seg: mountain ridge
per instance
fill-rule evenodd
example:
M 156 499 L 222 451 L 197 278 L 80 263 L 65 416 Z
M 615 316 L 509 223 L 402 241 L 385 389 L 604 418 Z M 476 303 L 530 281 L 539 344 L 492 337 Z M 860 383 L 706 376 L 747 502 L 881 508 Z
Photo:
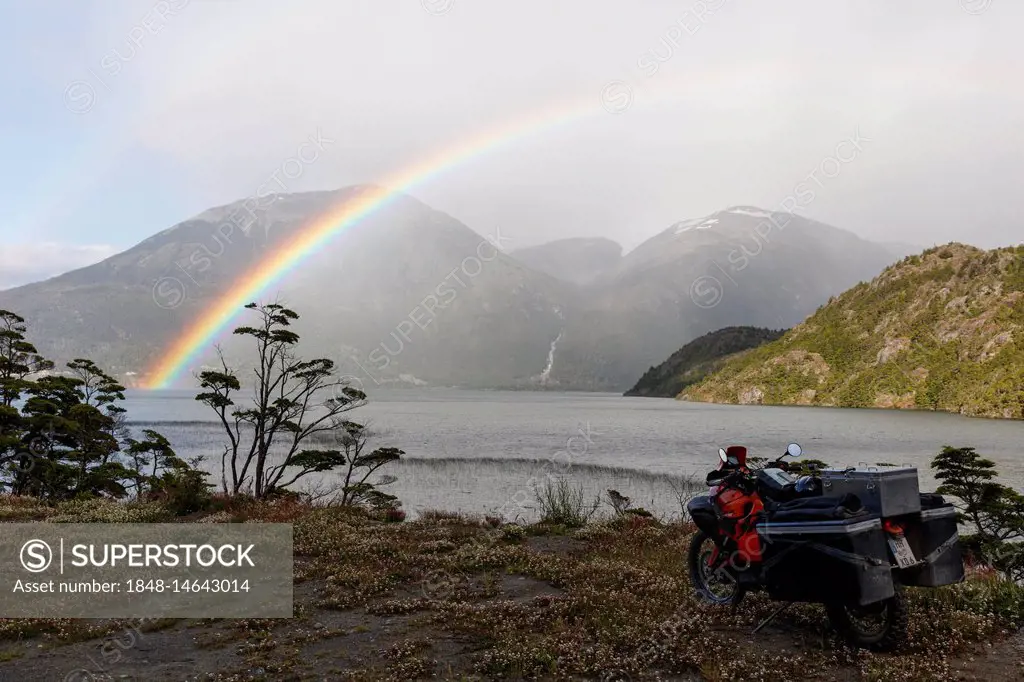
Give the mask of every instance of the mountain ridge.
M 623 257 L 623 247 L 615 241 L 602 237 L 576 237 L 555 240 L 532 246 L 513 250 L 508 254 L 533 269 L 579 285 L 590 284 L 614 268 Z
M 717 370 L 723 363 L 739 354 L 781 337 L 784 331 L 741 326 L 724 328 L 704 335 L 684 345 L 661 364 L 651 367 L 625 395 L 632 397 L 676 397 L 687 387 L 699 382 L 705 377 Z
M 604 239 L 557 240 L 548 244 L 507 253 L 453 217 L 407 195 L 397 193 L 357 223 L 337 233 L 261 297 L 289 303 L 300 312 L 305 353 L 334 358 L 341 370 L 368 383 L 571 390 L 625 391 L 647 369 L 701 334 L 732 325 L 784 327 L 796 324 L 831 295 L 878 271 L 893 259 L 887 250 L 846 231 L 790 214 L 771 214 L 752 207 L 734 207 L 697 220 L 716 220 L 712 229 L 661 231 L 624 256 L 619 245 Z M 253 268 L 311 224 L 382 187 L 359 185 L 335 190 L 271 195 L 252 211 L 250 199 L 212 207 L 100 262 L 44 281 L 0 291 L 0 306 L 23 314 L 40 351 L 60 364 L 75 357 L 90 357 L 117 376 L 137 381 L 178 335 Z M 709 275 L 722 280 L 724 300 L 702 301 L 698 284 Z M 228 333 L 221 340 L 232 361 L 245 363 L 245 352 Z M 212 361 L 212 344 L 198 355 L 197 364 Z M 766 232 L 764 214 L 785 227 Z
M 728 362 L 720 370 L 678 396 L 684 400 L 754 404 L 779 404 L 926 409 L 977 416 L 1024 419 L 1024 245 L 986 251 L 956 242 L 908 257 L 884 270 L 876 279 L 855 286 L 832 300 L 780 339 Z

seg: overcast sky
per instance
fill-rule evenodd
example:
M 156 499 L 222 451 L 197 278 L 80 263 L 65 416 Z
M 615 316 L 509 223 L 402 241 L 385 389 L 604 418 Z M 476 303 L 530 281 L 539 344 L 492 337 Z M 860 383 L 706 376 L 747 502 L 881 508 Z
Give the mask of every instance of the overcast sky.
M 777 0 L 770 3 L 751 0 L 519 0 L 510 3 L 479 0 L 105 0 L 0 0 L 0 206 L 0 288 L 97 260 L 206 209 L 253 194 L 312 134 L 333 141 L 286 186 L 295 191 L 379 182 L 478 136 L 526 121 L 551 121 L 426 178 L 411 193 L 486 235 L 498 227 L 520 247 L 563 236 L 608 236 L 630 248 L 674 222 L 742 203 L 776 209 L 815 168 L 821 184 L 801 213 L 875 239 L 926 245 L 955 239 L 990 247 L 1021 242 L 1024 211 L 1024 45 L 1024 3 L 1008 0 Z M 840 142 L 859 135 L 862 148 L 851 161 L 828 165 Z

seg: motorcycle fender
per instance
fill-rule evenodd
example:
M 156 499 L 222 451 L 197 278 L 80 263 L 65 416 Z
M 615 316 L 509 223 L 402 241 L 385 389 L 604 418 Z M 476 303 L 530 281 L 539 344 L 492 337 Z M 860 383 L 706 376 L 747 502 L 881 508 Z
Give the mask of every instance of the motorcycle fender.
M 706 496 L 701 496 L 690 501 L 687 506 L 688 511 L 696 526 L 707 535 L 720 545 L 722 535 L 720 530 L 719 523 L 713 504 L 710 498 Z

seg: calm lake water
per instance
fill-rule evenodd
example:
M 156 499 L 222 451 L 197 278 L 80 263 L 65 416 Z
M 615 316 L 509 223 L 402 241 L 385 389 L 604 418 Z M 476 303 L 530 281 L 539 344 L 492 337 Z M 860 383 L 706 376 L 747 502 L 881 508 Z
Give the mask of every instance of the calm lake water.
M 482 391 L 450 389 L 379 389 L 369 395 L 370 402 L 347 416 L 370 426 L 376 435 L 371 445 L 400 447 L 407 459 L 387 471 L 399 478 L 387 489 L 400 497 L 407 512 L 440 509 L 486 512 L 502 510 L 507 518 L 534 516 L 533 489 L 549 474 L 562 474 L 594 495 L 612 487 L 650 510 L 666 515 L 678 515 L 681 509 L 675 492 L 687 476 L 703 476 L 717 465 L 717 448 L 735 443 L 747 446 L 751 455 L 777 456 L 790 441 L 800 442 L 808 456 L 839 466 L 886 462 L 918 466 L 923 490 L 935 489 L 928 464 L 943 445 L 970 446 L 997 462 L 1004 482 L 1024 489 L 1024 422 L 965 418 L 955 415 L 905 411 L 739 406 L 685 403 L 669 399 L 627 398 L 612 394 Z M 218 459 L 225 438 L 212 411 L 194 400 L 193 391 L 129 391 L 126 405 L 133 429 L 154 428 L 169 438 L 181 456 L 204 454 Z

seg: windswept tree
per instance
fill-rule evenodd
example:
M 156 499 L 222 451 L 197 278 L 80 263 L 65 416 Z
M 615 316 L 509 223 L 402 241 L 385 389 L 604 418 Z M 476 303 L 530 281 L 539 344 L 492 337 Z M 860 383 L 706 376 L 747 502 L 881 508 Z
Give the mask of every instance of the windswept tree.
M 13 312 L 0 309 L 0 405 L 10 407 L 19 399 L 31 382 L 32 377 L 42 372 L 53 368 L 53 363 L 41 357 L 34 345 L 25 338 L 26 330 L 25 319 Z
M 162 434 L 150 429 L 145 429 L 142 434 L 146 437 L 141 442 L 129 437 L 126 451 L 130 469 L 133 475 L 133 493 L 137 499 L 158 500 L 178 515 L 193 513 L 206 507 L 209 501 L 211 484 L 207 481 L 207 475 L 201 468 L 204 457 L 196 457 L 187 462 L 177 456 L 170 443 Z
M 131 437 L 127 439 L 126 455 L 130 462 L 130 467 L 133 473 L 133 485 L 135 496 L 140 497 L 154 490 L 163 473 L 179 469 L 184 462 L 177 456 L 170 443 L 163 435 L 151 429 L 145 429 L 142 434 L 146 437 L 141 442 Z
M 125 498 L 133 481 L 137 485 L 144 473 L 132 467 L 133 459 L 124 457 L 123 446 L 127 444 L 147 451 L 164 446 L 173 455 L 166 440 L 155 432 L 148 432 L 142 444 L 131 440 L 124 419 L 125 410 L 119 404 L 124 398 L 124 387 L 89 359 L 76 359 L 68 363 L 63 373 L 48 373 L 55 365 L 40 356 L 33 345 L 27 340 L 25 320 L 13 312 L 0 310 L 0 489 L 53 501 L 63 500 L 85 495 Z M 179 477 L 191 468 L 183 462 L 176 472 Z
M 933 459 L 932 466 L 936 471 L 935 478 L 941 482 L 937 492 L 957 498 L 958 520 L 976 532 L 964 538 L 966 544 L 982 555 L 986 562 L 1012 580 L 1024 582 L 1024 495 L 996 481 L 997 473 L 995 462 L 980 456 L 972 447 L 955 448 L 947 446 Z
M 234 334 L 252 339 L 256 350 L 251 399 L 243 405 L 236 403 L 236 397 L 242 388 L 242 382 L 218 348 L 220 369 L 204 371 L 198 376 L 203 390 L 195 399 L 213 408 L 229 439 L 222 456 L 221 477 L 224 491 L 230 494 L 250 493 L 259 499 L 271 496 L 311 474 L 336 470 L 351 461 L 343 449 L 315 448 L 311 444 L 325 441 L 344 424 L 343 414 L 365 404 L 367 395 L 335 375 L 334 361 L 324 358 L 304 360 L 295 352 L 300 336 L 290 328 L 299 315 L 283 305 L 250 303 L 244 307 L 256 314 L 256 325 L 236 328 Z
M 342 420 L 337 425 L 335 435 L 344 452 L 345 462 L 341 470 L 342 486 L 339 503 L 343 505 L 363 505 L 379 509 L 385 509 L 400 506 L 397 497 L 386 493 L 378 488 L 394 483 L 395 478 L 391 476 L 384 476 L 374 481 L 369 480 L 372 475 L 388 464 L 399 460 L 404 452 L 398 448 L 386 447 L 367 451 L 369 435 L 365 426 L 352 421 Z
M 11 465 L 17 468 L 28 466 L 31 455 L 28 449 L 24 421 L 16 405 L 22 399 L 35 376 L 53 367 L 53 363 L 42 358 L 33 344 L 26 339 L 25 319 L 13 312 L 0 309 L 0 467 Z
M 109 417 L 108 431 L 113 437 L 122 442 L 127 440 L 129 434 L 125 417 L 126 410 L 117 403 L 125 399 L 124 395 L 125 387 L 101 369 L 91 360 L 79 358 L 71 361 L 67 366 L 71 374 L 80 382 L 79 387 L 83 402 L 96 408 Z
M 76 360 L 67 364 L 72 376 L 45 376 L 29 385 L 22 413 L 26 439 L 33 445 L 31 466 L 21 466 L 16 473 L 12 487 L 14 492 L 55 500 L 71 498 L 80 495 L 104 495 L 121 498 L 127 494 L 126 484 L 134 475 L 120 459 L 119 419 L 124 410 L 114 403 L 123 399 L 123 388 L 88 361 Z

